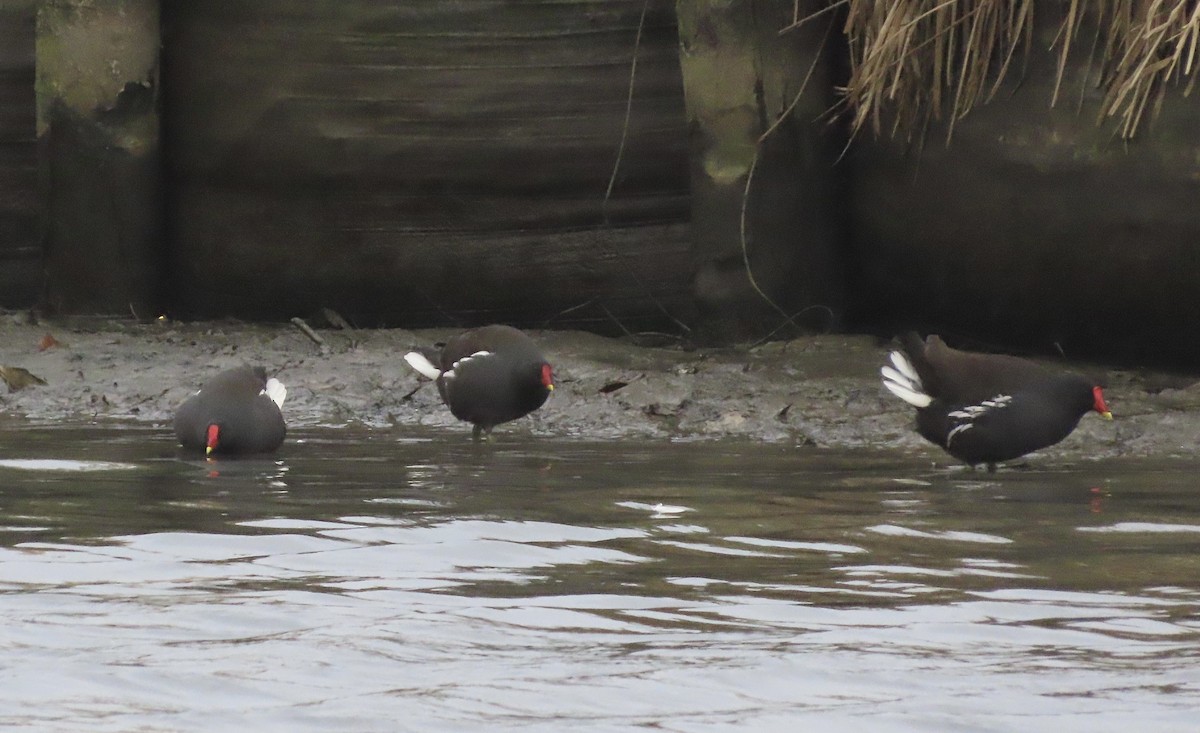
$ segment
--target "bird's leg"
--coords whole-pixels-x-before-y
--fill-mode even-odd
[[[480,442],[487,441],[490,437],[492,429],[492,426],[487,426],[480,424],[476,424],[473,428],[472,437],[475,442]]]
[[[988,473],[995,473],[996,471],[996,464],[994,463],[989,462],[987,465],[987,469]]]

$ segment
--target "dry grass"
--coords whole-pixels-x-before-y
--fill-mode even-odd
[[[1195,0],[1109,0],[1097,4],[1103,6],[1099,26],[1102,30],[1105,96],[1105,115],[1119,120],[1123,137],[1133,137],[1148,110],[1155,114],[1159,110],[1168,84],[1176,84],[1189,77],[1183,93],[1188,94],[1193,86],[1197,47],[1200,36],[1200,3]],[[1080,0],[1072,0],[1073,7]]]
[[[851,75],[844,90],[844,101],[856,133],[869,124],[874,131],[911,134],[931,120],[948,119],[950,135],[955,122],[977,105],[992,98],[1018,57],[1024,59],[1034,40],[1033,26],[1035,5],[1062,18],[1052,48],[1058,56],[1055,88],[1048,105],[1057,103],[1069,58],[1083,47],[1103,93],[1101,118],[1115,120],[1119,134],[1126,139],[1135,136],[1144,120],[1158,111],[1168,88],[1187,78],[1184,94],[1191,92],[1200,37],[1200,0],[1065,0],[1061,4],[1024,0],[835,0],[818,13],[803,14],[801,0],[795,0],[795,26],[832,10],[845,13],[844,33],[849,47]],[[1092,29],[1083,40],[1084,29]]]

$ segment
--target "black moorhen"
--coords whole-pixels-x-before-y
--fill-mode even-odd
[[[1084,414],[1093,410],[1106,419],[1112,419],[1100,386],[1082,376],[1058,372],[1019,357],[971,353],[950,348],[935,334],[923,341],[915,332],[902,336],[902,349],[890,353],[891,364],[881,368],[885,388],[917,409],[917,428],[920,435],[971,466],[983,463],[993,471],[997,462],[1010,460],[1060,442],[1073,431]]]
[[[280,409],[286,396],[286,387],[276,379],[267,377],[265,369],[261,367],[241,366],[222,372],[211,379],[177,410],[174,426],[177,438],[183,447],[190,450],[204,450],[208,456],[214,453],[227,455],[270,453],[280,446],[286,434],[286,426]]]
[[[552,368],[533,341],[523,332],[506,325],[489,325],[464,332],[451,338],[442,348],[409,352],[404,358],[413,369],[436,382],[441,397],[456,418],[473,424],[473,439],[478,440],[489,435],[493,426],[525,416],[543,405],[554,387]]]

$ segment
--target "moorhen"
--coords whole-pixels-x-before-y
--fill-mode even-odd
[[[992,472],[997,464],[1058,443],[1073,431],[1084,414],[1092,410],[1111,421],[1112,417],[1099,386],[1081,375],[1059,372],[1019,357],[972,353],[950,348],[935,334],[923,340],[913,332],[901,337],[902,349],[890,353],[891,364],[881,368],[885,388],[917,409],[917,427],[919,434],[972,467],[983,462]]]
[[[287,391],[283,384],[273,378],[268,379],[264,367],[241,366],[222,372],[211,379],[177,410],[174,423],[177,439],[186,450],[204,450],[208,456],[214,453],[227,455],[268,453],[277,449],[285,438],[286,428],[281,409]]]
[[[506,325],[488,325],[456,335],[441,347],[410,352],[403,358],[413,369],[436,382],[440,395],[455,417],[473,425],[472,437],[476,440],[486,437],[496,425],[523,417],[542,406],[555,386],[552,369],[533,340],[521,331]]]

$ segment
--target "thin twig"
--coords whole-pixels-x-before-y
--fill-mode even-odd
[[[307,324],[304,320],[299,317],[293,317],[289,321],[324,351],[328,346],[322,337]]]
[[[761,288],[753,272],[748,250],[747,229],[747,212],[751,189],[755,173],[759,160],[759,152],[766,139],[780,127],[783,120],[790,117],[807,87],[819,63],[834,24],[834,19],[831,18],[821,42],[814,53],[812,62],[793,100],[767,129],[757,139],[753,156],[748,170],[741,203],[739,222],[739,239],[744,267],[748,282],[757,295],[774,310],[790,322],[791,318],[785,310]]]
[[[802,18],[797,18],[798,8],[798,2],[794,5],[793,14],[794,21],[779,31],[780,35],[798,28],[819,16],[832,11],[841,6],[849,4],[850,0],[834,0],[836,1],[823,8]]]
[[[752,344],[748,348],[752,349],[765,343],[773,338],[776,334],[789,325],[796,326],[795,320],[811,310],[824,310],[829,317],[829,325],[831,326],[836,320],[836,315],[831,307],[821,304],[813,304],[806,307],[786,318],[775,328]]]
[[[634,334],[628,330],[611,312],[602,302],[600,306],[604,312],[618,327],[625,335],[632,338]]]
[[[562,310],[551,318],[556,318],[584,308],[594,303],[600,299],[600,296],[596,295],[583,302]],[[548,321],[553,319],[547,319]]]
[[[607,186],[602,204],[602,215],[604,224],[608,225],[608,205],[613,192],[623,158],[629,135],[638,58],[647,13],[649,5],[649,0],[644,0],[639,20],[630,67],[629,79],[622,131],[616,158]]]

